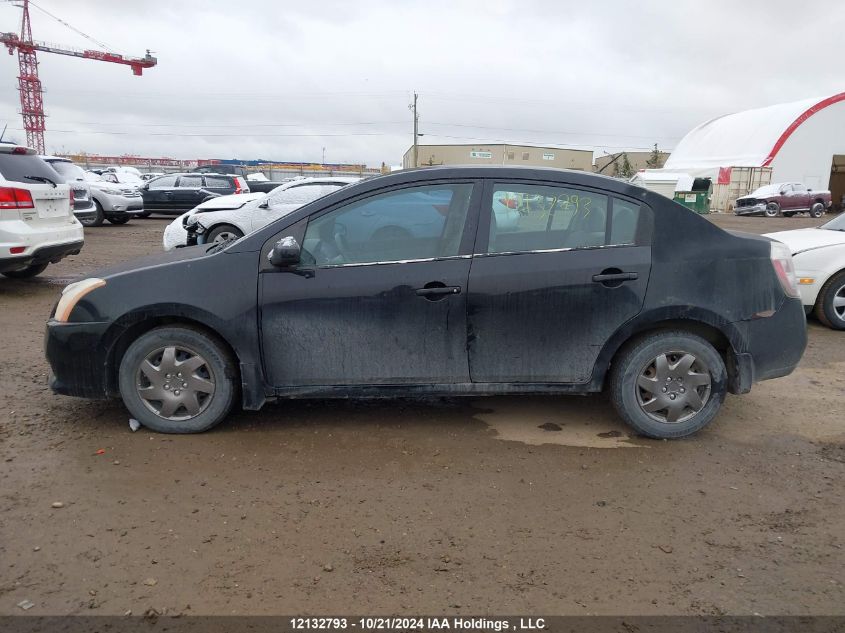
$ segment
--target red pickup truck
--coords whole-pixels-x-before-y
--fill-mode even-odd
[[[798,213],[807,213],[816,218],[821,217],[831,205],[831,191],[813,190],[799,183],[774,183],[759,188],[750,194],[737,199],[734,208],[735,215],[764,215],[768,217],[775,217],[779,215],[790,217]]]

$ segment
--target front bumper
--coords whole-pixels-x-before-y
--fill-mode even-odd
[[[116,215],[142,213],[144,209],[143,199],[140,195],[136,196],[127,196],[119,194],[108,194],[103,192],[99,192],[98,199],[105,213],[111,215]]]
[[[62,323],[51,319],[46,326],[44,345],[45,354],[51,368],[49,386],[54,393],[65,395],[89,398],[108,398],[108,385],[106,373],[106,359],[107,353],[102,344],[104,335],[110,323]]]
[[[766,209],[766,203],[758,203],[757,204],[745,206],[735,206],[734,211],[735,215],[755,215],[764,214]]]
[[[83,240],[78,241],[45,246],[34,249],[28,254],[0,259],[0,273],[5,272],[23,269],[31,265],[35,265],[47,263],[57,263],[66,256],[78,254],[81,250],[83,245]]]

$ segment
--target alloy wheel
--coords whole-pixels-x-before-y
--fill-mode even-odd
[[[168,346],[155,350],[146,356],[140,365],[136,375],[136,388],[138,395],[145,406],[159,417],[174,421],[190,419],[202,413],[209,406],[215,391],[215,379],[205,358],[190,349],[178,346]]]
[[[673,351],[658,355],[644,366],[638,375],[636,392],[638,404],[647,415],[658,422],[671,424],[683,422],[690,419],[705,407],[711,395],[711,378],[709,369],[703,360],[687,352]]]
[[[845,321],[845,284],[834,293],[832,304],[833,310],[839,319]]]

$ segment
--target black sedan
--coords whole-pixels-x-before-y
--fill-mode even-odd
[[[790,374],[806,345],[806,325],[788,248],[767,238],[726,232],[671,200],[617,180],[579,172],[524,168],[436,167],[395,173],[349,186],[309,204],[236,241],[186,248],[107,269],[66,288],[47,325],[46,353],[53,371],[51,386],[56,393],[93,398],[121,396],[131,415],[153,430],[177,433],[205,431],[222,421],[233,406],[256,410],[272,398],[561,393],[597,392],[606,388],[619,414],[640,434],[661,438],[685,437],[714,419],[727,393],[747,393],[754,382]]]
[[[161,175],[151,180],[140,187],[145,210],[149,212],[180,213],[192,209],[206,200],[220,196],[251,192],[245,180],[242,176],[226,174],[194,173]]]

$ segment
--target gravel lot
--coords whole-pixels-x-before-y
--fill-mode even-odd
[[[682,441],[658,442],[630,436],[603,397],[510,397],[394,402],[285,402],[236,416],[213,432],[196,436],[166,436],[130,431],[122,404],[55,397],[46,387],[47,366],[42,353],[43,324],[64,283],[107,263],[158,251],[166,220],[153,218],[86,230],[85,250],[28,283],[0,278],[0,343],[3,353],[0,390],[0,614],[24,613],[15,605],[26,598],[36,605],[26,614],[140,614],[150,609],[171,614],[433,613],[626,614],[845,614],[845,335],[810,322],[809,348],[799,369],[789,377],[760,384],[747,396],[729,396],[718,420],[698,436]],[[713,218],[719,225],[757,232],[818,224],[809,219],[730,218]]]

